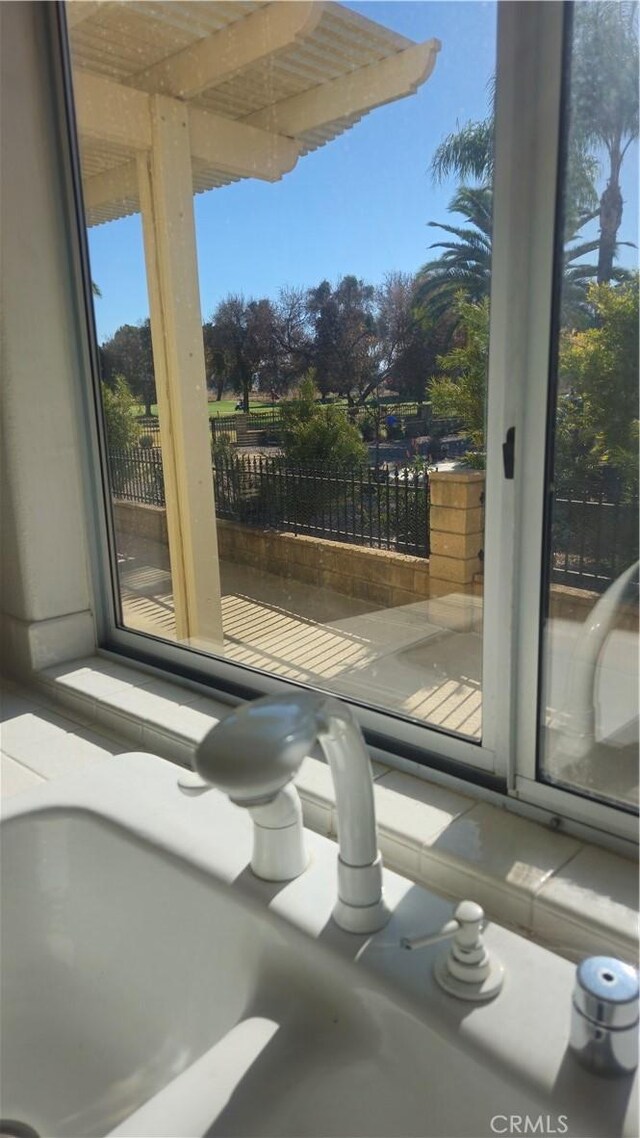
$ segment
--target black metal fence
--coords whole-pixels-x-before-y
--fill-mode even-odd
[[[429,553],[429,491],[427,476],[407,469],[381,467],[358,470],[318,470],[288,467],[282,459],[238,455],[216,457],[213,467],[217,515],[255,527],[276,529],[426,557]],[[157,448],[132,447],[126,450],[113,450],[108,454],[112,494],[120,499],[160,506],[165,504],[161,450]]]
[[[429,555],[429,492],[427,476],[406,469],[381,467],[355,470],[292,468],[279,459],[260,456],[217,457],[214,464],[217,514],[221,517],[262,528],[274,528],[364,546],[397,551],[425,557]]]
[[[247,416],[237,415],[214,416],[210,418],[211,437],[214,442],[222,439],[233,444],[247,445],[252,442],[251,436],[260,433],[260,445],[278,445],[280,441],[281,418],[279,414],[259,413]]]
[[[580,588],[602,591],[638,557],[638,500],[616,499],[611,492],[594,493],[581,489],[561,489],[555,499],[552,526],[552,581]]]
[[[110,450],[108,457],[111,489],[113,496],[120,499],[158,506],[165,506],[165,497],[161,449],[157,447],[131,447],[123,450]]]

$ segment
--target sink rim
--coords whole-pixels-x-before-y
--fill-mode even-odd
[[[25,816],[77,810],[109,820],[145,842],[232,887],[253,907],[259,905],[269,920],[283,921],[317,942],[335,960],[362,971],[414,1016],[468,1058],[502,1072],[504,1077],[544,1103],[549,1113],[563,1113],[561,1096],[567,1087],[566,1047],[574,968],[569,962],[493,923],[487,927],[487,942],[507,965],[515,958],[514,976],[508,975],[502,995],[490,1004],[460,1008],[432,982],[430,966],[436,948],[409,954],[399,948],[400,937],[440,927],[451,914],[452,904],[391,871],[384,870],[385,893],[394,912],[389,926],[370,937],[345,933],[329,923],[335,894],[337,845],[322,835],[306,832],[312,857],[310,868],[299,878],[275,889],[246,872],[251,852],[250,820],[215,790],[198,798],[183,796],[177,788],[180,767],[145,753],[131,752],[97,765],[72,778],[52,782],[5,801],[0,812],[3,823]],[[620,1100],[620,1081],[607,1083],[572,1068],[569,1083],[580,1090],[584,1109],[603,1100],[612,1104]],[[623,1128],[602,1133],[635,1135],[638,1131],[634,1099]],[[544,970],[543,986],[533,981]],[[529,982],[517,984],[521,972]],[[232,831],[232,843],[223,837]]]

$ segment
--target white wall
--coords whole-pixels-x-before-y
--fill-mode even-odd
[[[64,192],[44,34],[47,4],[21,2],[0,4],[2,152],[1,245],[2,334],[1,371],[1,559],[0,611],[4,670],[19,673],[93,651],[95,643],[86,542],[86,522],[79,453],[79,356],[72,315],[73,305],[63,205]]]

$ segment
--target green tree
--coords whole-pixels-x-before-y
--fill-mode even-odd
[[[282,429],[282,445],[285,462],[293,466],[326,470],[352,468],[362,465],[366,460],[367,452],[357,429],[347,418],[343,410],[333,405],[324,405],[317,401],[318,391],[311,373],[301,384],[297,398],[284,401],[281,405]]]
[[[273,307],[273,322],[270,333],[274,356],[277,361],[277,375],[273,374],[277,384],[272,390],[274,395],[283,395],[304,378],[313,362],[313,339],[307,311],[307,294],[303,288],[282,288]],[[265,378],[269,378],[268,371]]]
[[[620,490],[627,499],[638,494],[638,435],[639,289],[637,276],[618,286],[590,284],[588,300],[596,316],[596,326],[582,331],[566,331],[562,334],[559,357],[559,394],[555,428],[555,474],[557,484],[593,491]],[[432,381],[430,393],[435,414],[460,419],[471,439],[476,453],[475,464],[480,464],[485,444],[485,394],[489,341],[489,308],[487,299],[473,304],[460,293],[456,301],[458,321],[457,344],[439,360],[441,374]]]
[[[459,293],[455,302],[457,322],[456,345],[438,359],[441,374],[431,380],[430,393],[433,410],[437,416],[456,418],[462,421],[465,432],[471,439],[473,447],[466,459],[469,463],[478,467],[484,467],[485,433],[485,399],[488,359],[489,337],[489,303],[487,297],[476,302],[468,299],[463,293]]]
[[[286,393],[293,381],[303,373],[304,348],[298,310],[300,302],[297,294],[282,292],[276,304],[266,298],[245,300],[242,295],[230,295],[219,304],[211,320],[203,326],[208,382],[215,382],[218,400],[228,384],[242,397],[244,411],[248,414],[250,393],[254,386],[274,397]]]
[[[208,338],[210,355],[215,367],[220,396],[225,384],[229,384],[237,393],[241,394],[245,413],[249,412],[249,398],[256,362],[255,347],[251,333],[249,306],[244,297],[239,295],[230,295],[220,302],[212,318],[212,327]]]
[[[492,185],[494,168],[494,116],[493,111],[484,119],[468,122],[445,137],[437,147],[431,159],[430,168],[435,182],[442,183],[452,176],[456,176],[463,183],[477,182],[486,187]]]
[[[323,398],[331,392],[345,396],[350,405],[362,404],[378,383],[376,351],[378,342],[376,330],[375,288],[352,275],[342,278],[334,289],[327,280],[307,293],[307,309],[313,343],[313,364],[316,384]]]
[[[379,384],[384,384],[405,399],[421,401],[424,396],[426,382],[434,372],[437,356],[442,352],[444,344],[441,327],[437,322],[422,320],[416,301],[416,277],[410,274],[397,272],[388,274],[383,283],[376,291],[377,375]]]
[[[111,338],[102,344],[100,355],[103,380],[111,387],[118,376],[123,376],[137,399],[145,405],[145,414],[150,416],[152,406],[156,401],[156,392],[150,326],[150,320],[146,319],[138,324],[126,324],[119,327]]]
[[[494,121],[495,79],[489,83],[492,105],[489,113],[485,119],[468,122],[445,137],[435,150],[430,165],[432,175],[435,183],[441,183],[454,175],[465,185],[476,183],[485,188],[492,186],[494,173]],[[572,131],[569,140],[569,159],[567,165],[567,183],[566,202],[568,206],[568,230],[572,233],[597,215],[597,196],[594,185],[598,170],[598,162],[589,152],[584,139]]]
[[[203,322],[203,340],[207,389],[215,389],[216,401],[220,402],[229,381],[225,364],[224,349],[221,338],[212,318],[211,320]]]
[[[583,331],[565,333],[562,340],[559,363],[560,396],[556,436],[556,472],[563,481],[590,486],[597,480],[600,486],[616,482],[626,495],[638,493],[638,434],[639,290],[637,273],[634,279],[616,287],[609,284],[591,285],[589,299],[596,316],[596,326]]]
[[[264,298],[250,306],[249,319],[249,330],[253,341],[255,362],[254,374],[259,390],[269,394],[272,400],[286,394],[294,383],[303,376],[308,365],[307,361],[300,308],[303,295],[293,290],[281,290],[276,303]]]
[[[107,440],[109,450],[125,451],[139,440],[140,430],[136,420],[137,400],[124,376],[115,376],[110,386],[103,380],[101,384],[102,403]]]

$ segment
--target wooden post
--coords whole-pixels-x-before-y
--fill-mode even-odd
[[[138,155],[137,166],[150,306],[150,317],[164,475],[169,547],[177,638],[206,647],[223,643],[221,596],[204,355],[196,250],[188,114],[184,105],[163,95],[150,98],[152,150]]]

